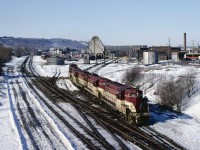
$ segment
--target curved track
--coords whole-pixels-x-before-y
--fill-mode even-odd
[[[64,100],[71,103],[74,107],[75,108],[82,114],[86,113],[93,118],[98,122],[104,126],[109,132],[114,132],[114,133],[119,135],[125,139],[144,149],[185,149],[166,137],[159,135],[159,133],[158,132],[156,136],[154,136],[156,134],[149,134],[149,132],[145,132],[136,127],[134,127],[130,126],[125,123],[120,123],[121,119],[120,121],[116,116],[109,112],[110,113],[105,113],[102,109],[98,109],[91,106],[91,102],[80,101],[80,99],[76,99],[67,92],[63,92],[65,91],[59,89],[55,86],[51,84],[43,78],[39,77],[38,78],[38,79],[42,85],[51,91],[51,92],[60,97],[60,99]],[[111,145],[106,142],[102,138],[94,129],[93,125],[89,125],[98,138],[97,138],[100,143],[102,143],[106,149],[110,148],[114,148]],[[122,149],[128,149],[128,148],[118,137],[117,139],[115,135],[113,135],[118,142]],[[86,121],[88,125],[89,123],[87,117],[83,115],[81,115]],[[155,137],[157,136],[160,137],[159,139]],[[154,132],[152,129],[150,133]],[[66,115],[71,116],[66,113],[65,112]],[[77,120],[75,122],[78,124]],[[35,73],[34,69],[33,72]],[[31,63],[30,66],[31,68]]]
[[[75,118],[70,114],[66,111],[60,106],[58,104],[55,100],[53,100],[51,96],[53,94],[45,94],[47,98],[48,96],[49,101],[47,101],[41,97],[40,98],[51,111],[68,127],[75,133],[77,137],[78,137],[87,145],[89,149],[99,149],[99,147],[103,147],[107,149],[114,149],[114,147],[107,142],[98,132],[92,124],[88,124],[91,129],[92,127],[92,131],[90,130]],[[40,88],[38,89],[44,90],[45,87],[48,91],[50,89],[54,91],[55,92],[50,86],[49,88],[49,84],[47,85],[48,82],[43,78],[41,78],[37,79],[41,82],[35,82],[35,85]],[[79,130],[78,130],[71,125],[66,118],[67,115],[71,120],[78,125]],[[37,95],[39,95],[34,86],[32,86],[32,83],[27,80],[26,80],[29,85]],[[35,72],[31,66],[31,62],[29,65],[29,69],[33,72]],[[85,130],[80,133],[80,129]],[[55,95],[58,95],[58,93],[55,93]],[[23,68],[25,66],[24,64]],[[48,102],[51,101],[51,103]],[[83,119],[86,120],[86,118]],[[99,145],[103,144],[102,145],[102,146]],[[24,70],[26,69],[21,69]],[[87,122],[89,123],[89,121]],[[83,114],[82,115],[83,117]],[[89,136],[91,137],[88,137]],[[97,144],[98,143],[100,144]]]

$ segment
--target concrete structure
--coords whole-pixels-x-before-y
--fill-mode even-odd
[[[101,58],[105,58],[105,48],[103,44],[98,36],[94,36],[89,43],[84,55],[87,55],[83,57],[85,58],[83,59],[88,59],[89,57],[89,60],[84,60],[84,62],[90,63],[90,59],[96,60],[96,64],[97,63],[97,59]],[[87,56],[88,55],[90,56]]]
[[[179,59],[179,53],[177,52],[172,52],[172,54],[171,59],[175,61],[178,61]]]
[[[162,60],[171,59],[170,55],[171,57],[171,47],[169,46],[155,46],[153,47],[149,47],[149,51],[153,51],[158,53],[159,57],[159,60]]]
[[[91,40],[88,45],[88,47],[86,51],[86,53],[92,54],[96,56],[98,54],[104,54],[105,53],[105,49],[103,44],[98,36],[94,36]]]
[[[172,59],[172,52],[177,52],[177,56],[178,56],[180,49],[179,47],[164,46],[157,46],[153,47],[149,47],[149,50],[147,51],[153,51],[158,53],[158,60],[163,60]]]
[[[147,65],[158,63],[158,57],[156,52],[151,52],[147,51],[149,52],[143,52],[143,62],[146,66]]]

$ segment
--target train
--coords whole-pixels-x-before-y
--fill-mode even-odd
[[[196,60],[200,59],[200,53],[186,53],[184,56],[185,59]]]
[[[105,103],[112,108],[112,109],[117,111],[122,114],[123,118],[130,124],[137,125],[143,125],[148,123],[149,121],[149,110],[148,99],[145,97],[143,97],[143,92],[138,88],[112,81],[106,78],[101,77],[96,74],[92,73],[87,72],[89,71],[82,70],[75,64],[70,64],[69,69],[69,77],[73,84],[74,84],[82,90],[90,94],[95,97],[95,98],[100,104]]]

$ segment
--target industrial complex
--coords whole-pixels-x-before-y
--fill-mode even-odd
[[[130,61],[137,61],[138,63],[142,63],[145,65],[155,64],[163,60],[170,60],[176,62],[180,61],[181,60],[190,60],[199,59],[200,53],[200,47],[192,47],[188,48],[186,42],[187,44],[186,37],[186,33],[184,33],[183,43],[184,47],[172,47],[170,44],[170,40],[168,45],[166,46],[153,46],[149,47],[146,45],[128,45],[118,46],[108,45],[104,45],[100,38],[97,36],[92,37],[87,46],[86,49],[72,49],[68,48],[64,49],[57,48],[53,48],[47,51],[42,51],[41,54],[42,58],[53,57],[53,58],[47,60],[53,60],[53,63],[57,63],[61,64],[65,62],[61,60],[63,59],[72,60],[77,60],[81,58],[85,59],[84,60],[84,63],[90,63],[90,60],[96,60],[96,64],[98,59],[103,59],[108,58],[113,59],[121,57],[123,57]]]

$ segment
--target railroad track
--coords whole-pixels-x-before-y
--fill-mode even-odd
[[[127,139],[128,139],[134,143],[138,143],[139,145],[142,144],[137,142],[139,141],[133,141],[135,140],[129,137],[135,137],[136,135],[136,140],[142,139],[143,143],[144,144],[139,147],[143,147],[145,149],[178,149],[184,149],[184,148],[169,138],[163,135],[151,128],[147,126],[139,127],[133,126],[128,124],[121,119],[118,118],[120,118],[115,112],[109,111],[112,113],[110,114],[105,114],[97,112],[96,116],[99,116],[96,118],[100,119],[102,116],[102,121],[105,125],[106,126],[111,126],[111,129],[114,128],[114,131],[118,132],[117,130],[122,129],[124,133],[125,131],[126,133]],[[94,115],[97,110],[98,109],[92,109],[95,111],[89,111],[93,113]],[[106,118],[107,119],[109,123],[105,122]],[[145,148],[145,143],[148,146],[146,147]],[[120,135],[121,131],[119,131],[119,133]],[[123,136],[123,132],[121,135]],[[147,129],[146,130],[146,131],[143,130]],[[152,148],[150,147],[153,146]],[[128,135],[130,136],[127,136]]]
[[[96,68],[94,71],[91,71],[95,73],[96,71],[106,66],[112,62],[110,60],[106,60],[104,64],[104,62],[96,64],[87,68],[88,69],[84,69],[85,71],[89,71],[89,73],[91,69]]]
[[[100,149],[94,144],[98,142],[102,144],[104,148],[109,149],[114,149],[114,147],[107,142],[98,132],[91,123],[90,125],[89,123],[90,128],[92,128],[92,131],[91,131],[75,118],[66,111],[55,102],[50,96],[46,95],[51,102],[53,104],[49,104],[49,102],[48,102],[41,97],[40,98],[45,104],[61,121],[73,131],[76,135],[77,136],[85,143],[86,143],[89,149]],[[84,129],[84,133],[80,134],[80,132],[75,129],[67,120],[65,116],[69,116],[69,118],[73,120],[75,123],[79,125],[79,128]],[[44,85],[44,79],[40,79],[41,83],[43,83],[42,89],[47,88],[47,90],[49,90],[49,86],[46,85],[46,82]],[[27,82],[33,91],[38,94],[38,92],[37,92],[29,81],[27,81]],[[89,135],[94,139],[97,141],[95,143],[91,141],[91,139],[86,138]],[[37,84],[39,83],[37,81],[36,85]],[[37,85],[38,88],[39,85]],[[59,111],[59,112],[57,111],[58,109]],[[61,113],[62,111],[63,115]],[[87,121],[88,123],[90,122],[88,121]],[[83,134],[86,133],[86,135]],[[86,117],[85,119],[87,120]],[[30,70],[32,70],[31,68]],[[83,114],[82,115],[83,117]]]
[[[113,131],[118,134],[122,136],[125,139],[144,149],[184,149],[184,148],[168,139],[167,138],[162,140],[155,139],[148,134],[141,130],[135,127],[131,127],[128,125],[119,123],[116,119],[112,119],[106,114],[100,110],[97,109],[92,107],[86,103],[76,99],[70,95],[69,94],[68,92],[62,92],[64,91],[59,89],[55,86],[50,84],[43,79],[41,79],[46,85],[47,87],[51,87],[52,92],[53,92],[58,95],[63,99],[68,99],[68,102],[71,101],[69,102],[77,106],[81,112],[88,112],[88,115],[92,116],[98,120],[98,122],[100,122],[108,129],[113,132]],[[128,149],[127,147],[123,149]],[[95,113],[95,117],[94,115]],[[170,144],[170,148],[169,146]]]
[[[143,127],[140,128],[140,129],[145,132],[151,137],[152,137],[157,140],[159,140],[167,145],[168,149],[184,149],[184,148],[180,146],[180,145],[176,143],[172,140],[165,136],[166,135],[161,134],[155,130],[147,126]],[[170,142],[169,144],[168,142],[169,140]],[[168,145],[166,144],[168,143]]]
[[[30,140],[34,149],[39,150],[39,146],[38,146],[34,136],[33,135],[29,126],[29,122],[27,120],[21,107],[20,106],[17,95],[18,95],[15,89],[16,88],[12,88],[12,90],[14,93],[14,95],[16,99],[17,105],[17,109],[20,116],[20,119],[22,123],[22,125],[25,131],[29,137]]]
[[[184,148],[169,138],[161,134],[152,128],[144,126],[142,127],[131,126],[131,125],[125,123],[123,119],[117,119],[121,117],[119,116],[118,116],[112,113],[113,114],[106,114],[103,116],[109,116],[106,118],[111,121],[110,123],[111,125],[120,124],[120,126],[116,127],[115,131],[116,130],[125,128],[124,131],[128,130],[127,131],[127,135],[134,136],[138,135],[139,136],[146,139],[147,142],[146,143],[147,147],[144,149],[146,149],[154,145],[152,148],[153,150],[156,146],[159,149],[184,149]],[[105,120],[104,117],[102,118],[103,122]],[[144,129],[148,130],[148,132],[145,132]],[[148,146],[149,144],[147,143],[152,142],[150,145],[150,146]],[[107,125],[108,125],[105,121],[104,123]],[[136,139],[140,139],[139,137]],[[134,139],[132,142],[134,143]],[[100,118],[101,116],[97,117]],[[93,112],[92,112],[93,114],[95,113]],[[103,114],[103,113],[104,112],[100,113]],[[97,115],[99,114],[98,112]],[[116,113],[115,111],[114,113]],[[145,141],[144,139],[143,141]],[[114,116],[116,117],[113,117]],[[110,119],[111,118],[113,119]],[[131,139],[130,140],[131,142]]]
[[[29,97],[29,94],[27,94],[27,90],[24,90],[24,87],[22,87],[23,83],[21,76],[22,75],[18,75],[18,77],[12,73],[14,69],[9,68],[9,76],[13,76],[13,78],[11,78],[9,82],[10,82],[11,91],[13,92],[13,101],[15,101],[16,110],[18,121],[21,126],[21,127],[18,129],[22,131],[23,135],[27,135],[24,137],[26,137],[23,142],[27,143],[28,147],[28,148],[37,150],[45,148],[51,149],[56,149],[56,147],[63,147],[67,148],[65,144],[63,142],[58,136],[56,131],[49,127],[47,127],[48,121],[43,115],[33,101],[35,101]]]

